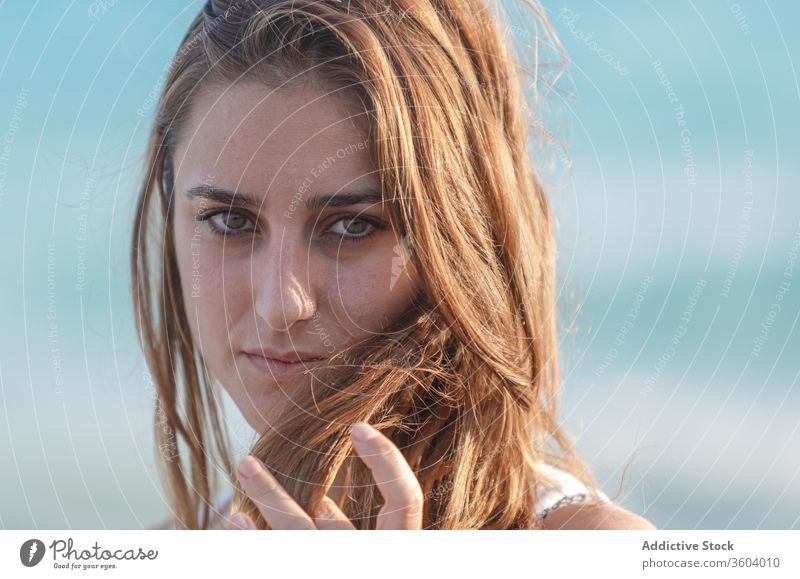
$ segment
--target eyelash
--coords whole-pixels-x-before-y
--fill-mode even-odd
[[[213,235],[221,237],[236,237],[253,232],[249,230],[234,231],[222,230],[210,220],[215,216],[224,214],[231,215],[238,215],[252,221],[249,216],[245,213],[235,210],[221,209],[223,210],[214,210],[203,213],[197,216],[196,221],[201,222],[207,222],[208,229]],[[353,236],[332,234],[340,240],[356,243],[364,241],[371,237],[379,231],[387,227],[385,223],[360,215],[350,214],[342,216],[330,225],[334,225],[342,221],[364,221],[371,225],[372,229],[369,233],[358,236]]]

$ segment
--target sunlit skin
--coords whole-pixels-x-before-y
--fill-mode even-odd
[[[196,99],[187,126],[179,137],[175,152],[174,234],[177,260],[191,333],[212,376],[222,384],[252,428],[262,434],[296,393],[310,382],[308,376],[282,380],[254,364],[247,352],[267,350],[325,357],[347,345],[380,332],[411,305],[418,279],[399,234],[391,229],[388,211],[380,199],[380,182],[370,150],[365,117],[358,103],[309,81],[274,89],[253,81],[206,91]],[[371,469],[388,506],[382,524],[390,528],[420,528],[421,514],[419,484],[398,449],[383,435],[365,425],[377,437],[353,446]],[[312,524],[264,468],[252,477],[241,477],[246,458],[239,471],[243,488],[255,502],[272,528],[311,528]],[[352,528],[328,499],[319,527]],[[322,195],[342,199],[348,194],[367,194],[366,199],[352,199],[345,205],[318,200]],[[230,528],[250,528],[253,522],[241,519]],[[398,275],[397,262],[405,264]]]

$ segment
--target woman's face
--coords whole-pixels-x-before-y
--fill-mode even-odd
[[[306,82],[274,90],[262,84],[246,83],[199,94],[175,152],[174,234],[178,268],[192,337],[212,375],[224,386],[250,425],[262,434],[296,389],[309,384],[310,377],[297,374],[314,362],[286,365],[266,358],[299,359],[326,357],[352,343],[380,332],[410,306],[417,288],[416,275],[403,240],[390,228],[388,208],[382,205],[380,181],[371,156],[363,111],[356,103]]]

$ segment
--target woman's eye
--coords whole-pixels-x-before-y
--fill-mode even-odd
[[[380,224],[372,220],[357,216],[351,215],[337,220],[330,229],[335,236],[340,239],[350,241],[359,241],[372,236],[377,230],[382,229]]]
[[[245,213],[232,209],[213,211],[199,216],[197,220],[207,222],[210,232],[215,235],[230,237],[252,233],[256,230],[252,219]],[[335,242],[348,241],[356,242],[365,240],[380,230],[384,229],[388,226],[379,221],[356,215],[347,215],[337,220],[329,227],[328,234],[333,237]]]
[[[252,230],[247,224],[252,221],[247,215],[235,210],[224,210],[204,215],[199,218],[203,221],[207,221],[212,233],[220,235],[235,235]]]

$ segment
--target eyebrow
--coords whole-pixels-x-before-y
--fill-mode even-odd
[[[380,203],[384,200],[381,192],[373,189],[340,192],[335,194],[327,194],[310,197],[305,200],[305,205],[308,210],[317,210],[327,208],[338,208],[367,203]],[[261,205],[261,200],[254,196],[246,193],[229,191],[221,188],[204,185],[189,188],[186,193],[186,197],[191,200],[197,197],[231,205],[235,204],[252,209],[258,209]]]

